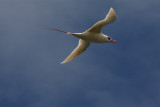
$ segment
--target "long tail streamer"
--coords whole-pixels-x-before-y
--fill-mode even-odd
[[[48,28],[47,26],[47,29],[56,31],[65,33],[69,33],[55,28]]]

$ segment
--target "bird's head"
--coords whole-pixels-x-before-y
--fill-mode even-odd
[[[117,41],[113,40],[109,37],[107,37],[107,40],[110,42],[119,43]]]

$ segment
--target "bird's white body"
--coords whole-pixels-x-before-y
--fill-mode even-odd
[[[82,33],[76,33],[66,32],[53,28],[50,30],[55,30],[61,32],[63,32],[67,34],[72,35],[80,39],[78,45],[72,52],[62,63],[62,64],[70,61],[78,56],[86,50],[90,44],[90,42],[100,43],[104,43],[113,42],[117,43],[117,41],[113,40],[108,36],[103,34],[102,32],[101,34],[101,31],[104,26],[113,22],[116,20],[116,14],[114,10],[112,9],[114,8],[110,8],[110,10],[105,18],[102,20],[93,25],[93,26],[84,32]]]
[[[100,43],[104,43],[111,42],[108,40],[108,36],[101,33],[85,32],[81,33],[72,33],[68,32],[68,34],[72,35],[81,39],[85,40],[89,42]]]

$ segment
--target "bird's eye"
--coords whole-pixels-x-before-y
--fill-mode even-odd
[[[109,40],[112,40],[110,39],[112,38],[108,37]]]

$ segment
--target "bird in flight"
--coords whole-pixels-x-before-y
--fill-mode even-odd
[[[111,42],[118,43],[117,41],[113,40],[108,36],[102,33],[101,34],[102,29],[104,26],[109,24],[115,21],[116,19],[116,14],[113,8],[110,8],[109,12],[108,13],[104,19],[100,21],[99,21],[96,23],[90,28],[84,32],[80,33],[75,33],[67,32],[60,30],[59,30],[55,28],[48,28],[48,29],[57,31],[65,33],[69,35],[72,35],[78,38],[79,38],[79,42],[78,45],[65,60],[62,62],[60,63],[62,64],[66,63],[72,60],[78,56],[82,53],[89,47],[90,43],[90,42],[99,43],[107,43]]]

